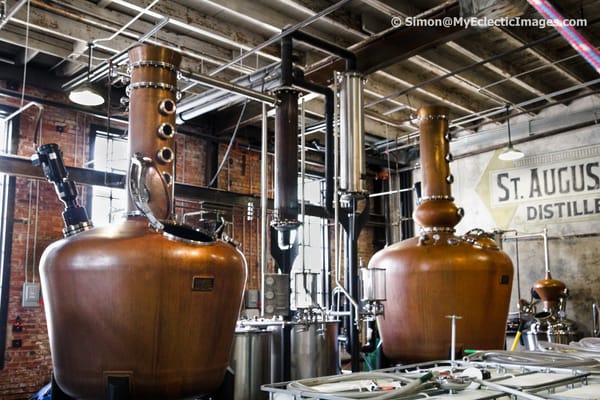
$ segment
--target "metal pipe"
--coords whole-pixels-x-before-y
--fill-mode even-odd
[[[495,390],[513,395],[516,398],[523,398],[529,400],[545,400],[547,397],[536,396],[538,395],[528,393],[523,391],[511,388],[506,386],[491,382],[490,380],[486,380],[474,379],[473,382],[479,383],[479,384],[492,390]]]
[[[549,261],[548,237],[547,232],[547,228],[544,228],[543,233],[544,256],[545,266],[545,271],[547,275],[550,272]]]
[[[270,88],[267,84],[274,81],[278,82],[280,73],[274,68],[279,66],[279,63],[274,63],[258,70],[251,74],[239,77],[231,81],[232,84],[253,89],[259,89],[263,92],[268,88]],[[184,100],[178,104],[178,113],[182,113],[198,107],[210,105],[216,99],[227,97],[232,101],[237,98],[229,93],[224,93],[220,88],[214,88],[191,98]],[[184,93],[191,88],[199,84],[198,82],[191,82],[191,84],[180,90]]]
[[[449,128],[453,128],[460,127],[464,124],[494,115],[504,114],[505,110],[504,106],[502,107],[497,107],[481,112],[464,116],[450,121]],[[544,96],[533,98],[514,105],[515,109],[539,102],[540,100],[574,91],[600,83],[600,78],[584,82],[584,83],[550,93]],[[398,140],[392,141],[383,140],[371,146],[371,147],[378,151],[387,146],[387,151],[392,152],[417,144],[417,140],[413,143],[405,143],[398,146]],[[418,131],[416,130],[403,136],[407,140],[418,139]],[[456,140],[470,140],[474,135],[481,134],[479,131],[475,133],[466,135],[457,138]],[[587,93],[582,95],[575,95],[567,100],[571,101],[591,95]],[[529,109],[529,113],[534,110],[538,111],[546,108],[551,105],[538,106],[533,109]],[[487,148],[480,151],[482,152],[493,150],[493,148]],[[552,131],[552,134],[561,133]],[[471,127],[468,129],[475,129],[475,127]],[[390,143],[395,146],[390,147]],[[537,139],[541,136],[536,135]],[[597,93],[596,91],[591,93]]]
[[[311,303],[313,303],[315,293],[309,292],[306,282],[306,237],[305,214],[305,172],[306,154],[305,147],[306,143],[305,130],[305,112],[304,99],[302,99],[300,106],[300,186],[300,212],[301,218],[300,222],[302,226],[301,256],[302,270],[302,278],[304,282],[303,289],[304,287],[304,295],[309,294],[311,299]],[[298,308],[298,304],[296,302],[296,308]],[[310,304],[311,306],[315,304]]]
[[[98,38],[93,40],[92,43],[94,45],[100,42],[105,41],[111,41],[116,37],[121,34],[131,25],[141,17],[146,12],[154,6],[159,0],[155,0],[147,6],[143,11],[141,11],[130,20],[118,30],[113,33],[110,37],[104,38]],[[89,63],[91,64],[91,59]]]
[[[238,63],[248,56],[255,53],[260,50],[277,42],[284,37],[308,25],[326,15],[338,9],[344,5],[352,1],[353,0],[341,0],[318,13],[298,23],[276,35],[259,45],[218,68],[212,71],[209,75],[212,76]]]
[[[197,35],[203,36],[211,41],[216,41],[221,43],[228,47],[246,50],[249,46],[241,44],[230,38],[205,29],[201,25],[188,23],[188,21],[182,21],[174,19],[170,19],[169,24],[174,26],[180,30],[187,32],[191,32]],[[143,8],[133,2],[122,0],[111,0],[112,3],[119,5],[137,12],[143,11]],[[144,13],[152,18],[161,19],[165,16],[159,13],[149,10]],[[276,62],[276,57],[266,53],[260,52],[261,56]],[[231,67],[235,64],[239,64],[240,59],[228,65]],[[248,50],[254,53],[257,51],[253,49]],[[215,75],[211,73],[210,76]]]
[[[11,120],[13,118],[27,109],[33,106],[37,106],[40,111],[40,113],[44,110],[44,106],[39,103],[33,101],[29,103],[20,108],[9,115],[0,119],[4,122]]]
[[[26,4],[28,0],[20,0],[19,2],[14,5],[13,6],[8,12],[4,18],[0,22],[0,30],[4,27],[9,20],[20,10],[22,6]]]
[[[327,87],[319,85],[298,78],[293,80],[294,85],[307,90],[324,95],[325,99],[325,169],[325,209],[329,215],[333,215],[334,180],[334,142],[334,116],[335,98],[334,91]]]
[[[380,192],[368,195],[372,198],[375,197],[376,197],[388,195],[405,192],[411,192],[414,190],[411,186],[411,188],[407,188],[403,189],[393,190],[385,192]]]
[[[348,283],[348,291],[353,299],[359,299],[358,278],[358,248],[357,237],[359,228],[357,227],[355,213],[352,213],[355,215],[349,216],[349,223],[347,228],[346,257],[347,261],[346,266],[346,280]],[[358,308],[355,307],[350,309],[351,313],[349,331],[349,337],[350,351],[352,363],[352,372],[356,372],[360,371],[360,342],[359,329],[358,325],[360,316]],[[356,211],[356,204],[351,208]],[[357,201],[354,197],[352,200]]]
[[[333,296],[337,295],[338,293],[342,293],[351,304],[355,311],[355,315],[358,315],[359,307],[358,303],[351,295],[341,284],[339,280],[336,275],[336,280],[338,281],[339,285],[333,290],[332,295]],[[345,311],[343,312],[332,312],[329,314],[333,315],[348,316],[352,315],[350,311]]]
[[[518,239],[524,239],[538,237],[542,236],[543,240],[544,257],[545,267],[545,273],[550,272],[549,263],[549,252],[548,239],[547,228],[544,228],[542,232],[537,233],[521,234],[518,235]],[[508,233],[515,233],[515,241],[518,231],[514,230],[510,230],[508,231],[499,231],[503,234]]]
[[[156,24],[147,32],[138,39],[138,42],[142,43],[146,41],[149,38],[160,30],[168,23],[170,19],[166,17],[162,19]]]
[[[195,82],[209,86],[222,89],[233,93],[240,94],[250,99],[268,104],[272,106],[276,105],[278,101],[276,97],[263,93],[226,81],[205,75],[195,74],[191,74],[183,78],[189,81]]]
[[[559,36],[557,33],[553,35],[549,35],[528,43],[520,47],[511,49],[502,53],[495,55],[474,63],[465,66],[441,75],[438,75],[431,79],[424,81],[405,89],[400,90],[383,97],[371,101],[365,104],[365,108],[367,108],[383,102],[389,100],[396,98],[415,90],[432,84],[475,68],[489,63],[538,45]]]
[[[262,107],[261,138],[261,170],[260,174],[261,188],[261,197],[260,201],[261,205],[261,265],[261,317],[264,317],[265,309],[265,299],[264,295],[265,279],[265,275],[267,268],[267,220],[268,192],[267,165],[268,131],[267,106],[263,102]]]

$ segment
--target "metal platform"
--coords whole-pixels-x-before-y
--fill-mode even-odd
[[[596,359],[556,352],[478,352],[460,361],[451,362],[446,360],[401,366],[364,373],[344,374],[340,375],[263,385],[262,390],[269,393],[269,398],[273,400],[317,399],[339,400],[350,399],[386,399],[485,400],[502,399],[553,400],[600,400],[600,362]]]

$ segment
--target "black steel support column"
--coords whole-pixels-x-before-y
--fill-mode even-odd
[[[347,206],[340,211],[340,222],[346,231],[348,240],[347,241],[346,251],[347,269],[345,274],[345,278],[348,283],[348,289],[352,298],[356,300],[360,299],[359,282],[358,240],[361,230],[365,225],[369,217],[370,211],[370,200],[368,195],[348,194],[346,199],[343,199]],[[359,316],[358,311],[350,304],[350,320],[348,326],[348,342],[349,352],[352,358],[352,372],[360,372],[360,354],[361,344],[359,338],[359,328],[357,324]],[[359,202],[364,202],[364,206],[359,211]]]

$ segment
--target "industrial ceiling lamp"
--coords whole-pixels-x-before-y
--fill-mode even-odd
[[[89,82],[91,69],[92,51],[92,45],[90,42],[88,45],[88,57],[87,78],[87,82],[82,85],[78,87],[73,89],[69,94],[69,100],[77,104],[85,106],[97,106],[103,104],[105,100],[98,92],[94,90]]]
[[[511,137],[510,125],[509,110],[509,105],[506,105],[507,126],[508,138],[508,142],[507,146],[503,152],[498,156],[499,159],[505,161],[512,161],[517,160],[524,157],[524,153],[519,150],[514,148],[512,144]]]

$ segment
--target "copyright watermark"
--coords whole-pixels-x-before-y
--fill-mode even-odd
[[[427,18],[423,19],[415,17],[408,17],[402,18],[394,15],[391,19],[391,25],[394,27],[406,26],[407,27],[442,27],[446,28],[455,27],[462,27],[467,28],[474,27],[478,28],[497,27],[532,27],[542,29],[549,27],[561,26],[580,27],[586,27],[588,24],[588,20],[583,18],[579,19],[536,19],[516,17],[507,18],[505,17],[498,18],[456,17],[447,17],[436,19]]]

